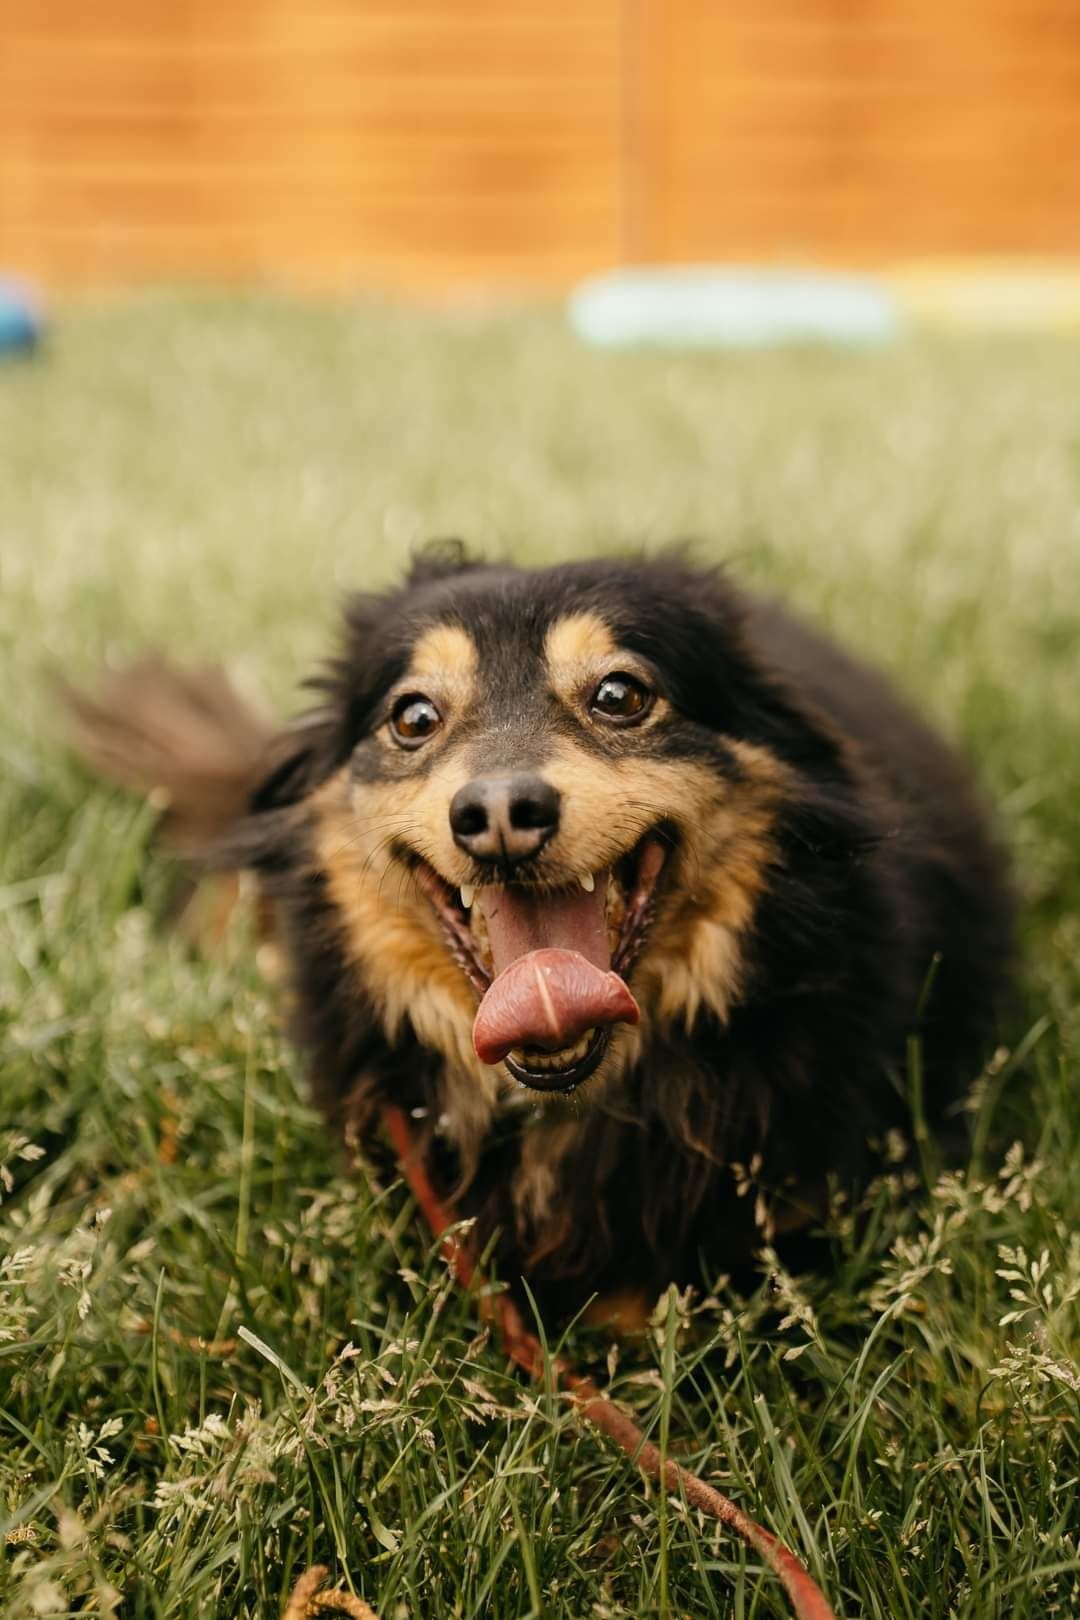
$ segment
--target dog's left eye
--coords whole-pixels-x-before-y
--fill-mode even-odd
[[[442,725],[442,716],[433,702],[422,694],[410,693],[401,697],[393,707],[389,723],[391,734],[399,745],[408,748],[416,748],[429,739]]]
[[[631,724],[642,720],[652,707],[655,695],[635,677],[623,672],[617,672],[607,676],[600,684],[593,695],[590,706],[593,713],[606,720],[618,724]]]

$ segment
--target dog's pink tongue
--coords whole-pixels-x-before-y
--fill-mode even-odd
[[[483,907],[496,975],[478,1009],[473,1031],[476,1053],[487,1065],[499,1062],[516,1046],[531,1046],[556,1051],[575,1043],[586,1031],[598,1025],[639,1021],[639,1008],[624,980],[611,969],[605,917],[604,875],[591,895],[580,889],[536,897],[523,889],[484,889],[476,901]]]

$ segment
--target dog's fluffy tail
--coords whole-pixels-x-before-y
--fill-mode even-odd
[[[148,658],[121,672],[107,674],[95,696],[60,683],[76,748],[102,777],[146,795],[161,806],[163,835],[180,854],[196,861],[205,859],[221,839],[244,815],[265,765],[268,748],[277,728],[262,707],[241,695],[219,666],[179,671],[157,658]]]

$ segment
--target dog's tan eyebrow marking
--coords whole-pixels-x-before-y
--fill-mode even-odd
[[[449,687],[460,702],[465,703],[472,694],[478,665],[478,652],[474,640],[461,626],[443,623],[432,626],[419,636],[413,648],[407,680],[438,679]]]
[[[548,631],[545,642],[545,659],[556,680],[560,670],[569,668],[579,669],[596,666],[616,654],[617,646],[610,629],[597,614],[589,612],[570,615],[557,620]]]
[[[615,669],[642,674],[638,659],[626,649],[619,646],[610,627],[595,613],[583,612],[565,616],[554,623],[548,631],[545,641],[545,657],[552,687],[559,698],[571,708],[581,701],[584,689]]]

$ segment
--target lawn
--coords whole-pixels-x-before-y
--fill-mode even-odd
[[[321,1561],[388,1620],[787,1616],[780,1587],[731,1537],[656,1491],[549,1391],[529,1389],[479,1331],[401,1187],[349,1168],[315,1116],[241,926],[212,962],[157,929],[171,880],[147,808],[94,785],[65,750],[47,683],[56,666],[82,677],[151,645],[229,665],[287,710],[327,641],[342,590],[391,580],[423,537],[460,533],[488,551],[536,561],[688,538],[875,657],[969,750],[1015,850],[1024,899],[1025,982],[998,1051],[971,1084],[969,1161],[906,1168],[892,1142],[860,1203],[834,1203],[826,1268],[794,1277],[764,1253],[759,1287],[666,1302],[653,1340],[616,1349],[579,1331],[572,1352],[688,1462],[791,1543],[844,1616],[1012,1619],[1079,1612],[1080,1170],[1080,342],[924,338],[879,354],[607,355],[583,350],[552,311],[415,312],[208,295],[105,301],[63,312],[41,359],[0,368],[0,1610],[7,1616],[276,1616],[299,1573]]]

